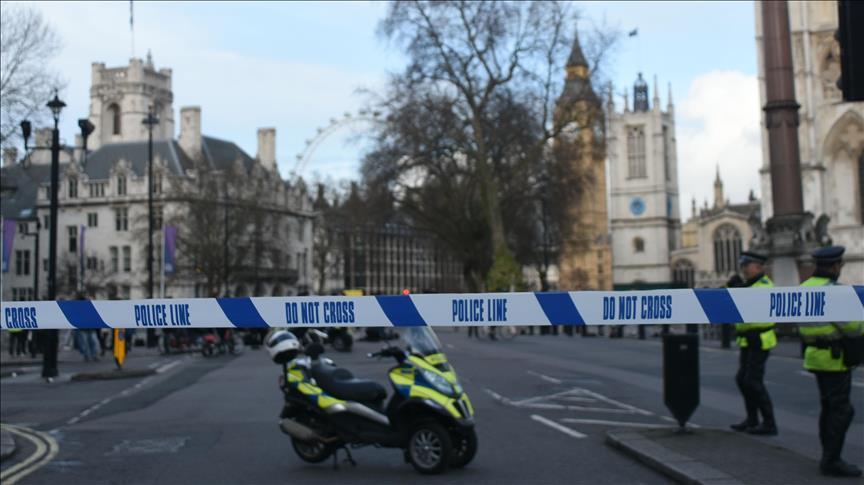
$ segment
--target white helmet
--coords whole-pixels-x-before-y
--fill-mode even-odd
[[[280,330],[271,334],[266,343],[267,350],[272,359],[275,363],[282,364],[286,363],[293,359],[298,353],[300,348],[300,344],[296,337],[291,332],[284,330]]]

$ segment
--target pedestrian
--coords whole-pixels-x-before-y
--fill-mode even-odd
[[[799,325],[799,333],[805,345],[804,368],[815,375],[819,393],[821,409],[819,421],[819,434],[822,451],[820,469],[823,475],[850,477],[858,477],[862,475],[861,469],[842,460],[841,454],[846,434],[853,419],[854,411],[850,400],[852,369],[861,363],[862,351],[861,345],[864,338],[864,321],[816,323]],[[841,246],[831,246],[818,249],[812,253],[816,266],[814,274],[800,285],[804,287],[829,286],[837,284],[843,264],[842,258],[845,248]]]
[[[734,430],[759,435],[774,435],[778,433],[773,411],[773,406],[764,381],[765,368],[771,349],[776,346],[777,340],[774,328],[776,324],[768,322],[736,324],[736,341],[739,347],[739,367],[736,377],[736,382],[744,401],[747,416],[743,422],[729,426]],[[740,254],[739,265],[744,287],[754,288],[765,287],[769,288],[774,286],[772,281],[764,272],[764,267],[767,257],[753,251],[746,251]],[[759,418],[760,413],[763,420],[760,425]]]
[[[478,327],[473,325],[468,327],[468,338],[470,338],[473,336],[479,338],[479,334]]]
[[[9,351],[10,357],[18,357],[26,354],[26,347],[27,331],[20,329],[9,329]]]

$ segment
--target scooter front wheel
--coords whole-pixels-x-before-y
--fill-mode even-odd
[[[438,474],[444,472],[449,466],[453,451],[450,436],[446,429],[436,422],[431,420],[417,423],[412,428],[408,442],[408,457],[414,469],[423,474]]]
[[[449,465],[454,468],[462,468],[466,466],[472,461],[476,454],[478,447],[478,442],[476,432],[474,428],[464,430],[454,431],[451,438],[453,446],[453,452]]]
[[[301,441],[295,438],[291,438],[292,445],[297,455],[304,461],[311,463],[319,463],[324,461],[332,455],[334,448],[332,445],[318,441],[311,442]]]

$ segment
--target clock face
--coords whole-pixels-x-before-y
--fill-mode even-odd
[[[642,215],[644,213],[646,206],[644,200],[640,197],[634,197],[631,201],[629,207],[632,214],[636,216]]]

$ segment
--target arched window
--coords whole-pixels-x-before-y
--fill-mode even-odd
[[[683,259],[676,262],[673,268],[673,280],[675,283],[680,284],[688,288],[693,288],[695,283],[695,268],[692,262],[685,259]]]
[[[110,132],[114,135],[121,135],[121,112],[119,106],[115,103],[108,106],[108,117],[111,123],[111,128]]]
[[[858,160],[858,187],[859,209],[860,210],[859,217],[859,222],[864,223],[864,153],[863,151]]]
[[[632,126],[628,127],[627,139],[628,147],[628,178],[646,178],[645,153],[645,143],[644,126],[639,126]]]
[[[117,177],[117,195],[126,195],[127,191],[127,181],[126,176],[122,175]]]
[[[644,252],[645,246],[644,240],[639,237],[637,237],[633,239],[633,244],[634,252],[639,253],[640,253]]]
[[[742,239],[740,233],[735,227],[730,224],[724,224],[715,231],[713,240],[714,246],[714,252],[715,272],[719,274],[726,274],[734,272],[737,268],[737,262],[742,249]]]

